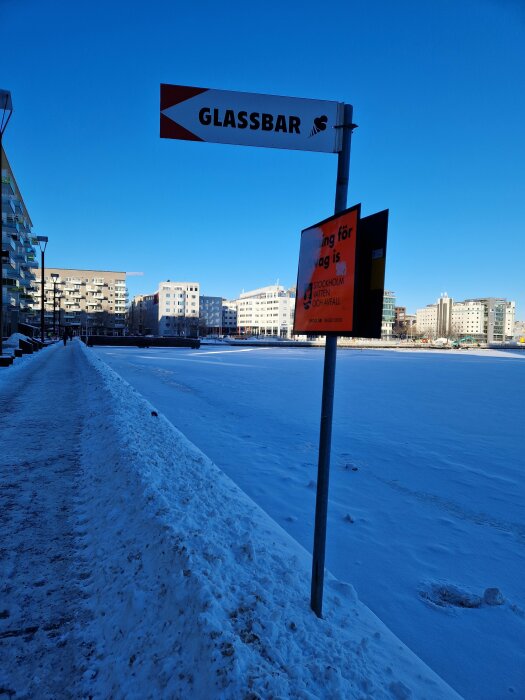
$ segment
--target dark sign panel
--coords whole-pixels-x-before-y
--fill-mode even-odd
[[[388,223],[388,210],[385,210],[360,219],[358,226],[357,255],[357,268],[355,292],[355,322],[351,337],[374,338],[380,338],[382,322]]]

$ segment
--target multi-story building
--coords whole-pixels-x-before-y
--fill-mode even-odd
[[[223,333],[228,334],[236,333],[238,328],[237,321],[237,301],[228,301],[223,298],[222,305],[222,325]]]
[[[237,327],[239,332],[244,335],[258,334],[268,336],[291,337],[292,332],[295,307],[295,288],[287,290],[279,285],[271,285],[265,287],[242,293],[235,302],[237,309]]]
[[[140,311],[139,319],[142,324],[142,333],[160,336],[174,336],[197,337],[199,328],[199,300],[200,286],[198,282],[173,282],[168,280],[160,283],[157,291],[153,294],[134,296],[134,303]],[[136,325],[137,332],[141,332]]]
[[[416,323],[416,318],[415,314],[408,314],[406,308],[407,307],[400,307],[396,306],[395,310],[394,333],[399,336],[404,337],[406,336],[411,337],[412,331]]]
[[[437,337],[437,304],[430,304],[423,308],[416,311],[416,325],[419,336],[420,335],[431,338]]]
[[[390,339],[393,334],[393,330],[395,319],[395,312],[396,300],[395,293],[390,291],[385,290],[383,298],[382,324],[381,331],[381,337],[384,339]]]
[[[512,339],[514,334],[515,314],[515,302],[500,298],[485,298],[471,300],[483,304],[485,309],[483,323],[483,333],[488,343],[495,343],[504,342]]]
[[[152,329],[148,327],[149,320],[148,309],[154,305],[152,303],[154,295],[135,295],[131,301],[128,311],[128,328],[131,335],[146,335],[152,333]]]
[[[459,337],[457,338],[469,336],[477,340],[485,340],[484,327],[485,310],[485,305],[477,301],[469,300],[461,302],[457,302],[453,304],[450,327],[444,336]]]
[[[452,319],[453,299],[449,298],[447,293],[445,291],[438,300],[436,306],[436,314],[437,324],[436,329],[437,337],[447,337],[450,335],[452,323]]]
[[[208,296],[202,295],[199,299],[200,335],[218,334],[222,334],[222,297]]]
[[[32,223],[11,167],[4,150],[2,150],[1,192],[2,208],[2,231],[1,250],[5,253],[0,262],[2,280],[3,318],[0,327],[6,337],[17,330],[19,322],[29,322],[31,315],[31,307],[35,290],[35,270],[38,266],[34,245],[37,241],[31,233]]]
[[[525,343],[525,321],[516,321],[514,328],[514,339],[522,343]]]
[[[416,312],[418,332],[430,338],[442,337],[447,338],[469,337],[479,342],[497,343],[512,339],[514,333],[515,311],[515,302],[499,298],[484,298],[470,299],[460,302],[455,302],[444,293],[437,302]]]
[[[102,335],[124,335],[126,324],[127,290],[126,288],[126,272],[57,268],[45,268],[44,291],[45,295],[44,306],[46,328],[50,331],[57,332],[64,326],[72,327],[79,333]],[[33,306],[35,318],[39,318],[40,308],[40,280],[37,284],[38,290]]]

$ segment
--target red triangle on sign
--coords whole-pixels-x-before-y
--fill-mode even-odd
[[[208,90],[208,88],[202,88],[165,84],[161,84],[160,89],[160,110],[162,111],[179,103],[192,98]]]
[[[160,138],[167,138],[196,141],[203,141],[203,139],[189,131],[176,122],[162,114],[160,116]]]

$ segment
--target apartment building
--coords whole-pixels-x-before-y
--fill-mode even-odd
[[[395,317],[396,297],[394,292],[385,290],[383,298],[382,323],[381,330],[381,337],[384,339],[391,339],[393,334],[393,329],[395,321]]]
[[[525,321],[516,321],[514,328],[514,340],[517,340],[522,343],[525,343]]]
[[[434,338],[439,337],[451,338],[470,337],[479,342],[496,343],[511,340],[514,334],[515,312],[515,302],[493,297],[470,299],[456,303],[444,293],[436,303],[416,311],[417,325],[418,332],[428,337]]]
[[[223,298],[222,305],[222,326],[224,334],[235,334],[238,328],[237,321],[237,301],[228,301]]]
[[[202,295],[199,299],[199,335],[222,334],[223,325],[222,320],[222,305],[223,301],[222,297],[210,296]]]
[[[199,329],[199,306],[200,286],[199,282],[173,282],[169,280],[160,283],[157,291],[152,294],[135,296],[133,300],[130,315],[135,317],[133,328],[133,332],[147,335],[197,337]]]
[[[126,327],[127,289],[126,287],[126,272],[77,269],[53,268],[46,268],[44,284],[44,307],[46,328],[49,333],[58,333],[63,326],[72,327],[76,332],[89,335],[123,335]],[[39,318],[40,308],[40,281],[36,282],[37,292],[33,306],[34,318]]]
[[[394,334],[401,336],[406,336],[411,337],[413,327],[416,323],[416,318],[415,314],[408,314],[406,307],[396,306],[395,309]]]
[[[4,150],[2,150],[1,189],[2,232],[1,245],[2,256],[0,260],[2,281],[2,318],[0,322],[0,329],[5,337],[16,331],[20,322],[30,322],[32,313],[31,308],[35,291],[35,271],[38,267],[37,257],[35,248],[36,240],[31,232],[32,222],[24,202],[23,198]]]
[[[141,294],[133,297],[128,310],[128,328],[131,335],[145,335],[152,334],[151,323],[156,323],[156,320],[150,318],[149,309],[153,309],[154,294],[147,295]]]
[[[244,335],[251,335],[251,334],[276,336],[290,338],[292,333],[295,307],[295,288],[286,290],[282,285],[271,285],[243,293],[234,301],[237,311],[237,327],[239,332]]]

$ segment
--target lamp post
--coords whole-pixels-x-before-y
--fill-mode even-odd
[[[51,273],[51,277],[53,281],[53,334],[56,338],[56,290],[57,280],[59,276],[58,273]]]
[[[45,293],[44,289],[45,281],[45,252],[48,241],[48,237],[44,236],[37,236],[37,241],[39,245],[41,253],[41,304],[40,315],[41,337],[42,344],[44,343],[45,337]]]
[[[63,294],[61,293],[60,289],[56,295],[58,302],[58,336],[60,339],[61,335],[61,302]]]
[[[3,332],[4,328],[3,317],[3,263],[4,257],[8,257],[8,253],[3,248],[3,217],[1,187],[1,176],[3,164],[3,150],[2,141],[5,130],[13,112],[11,94],[9,91],[0,89],[0,254],[0,346],[0,357],[3,353]]]

